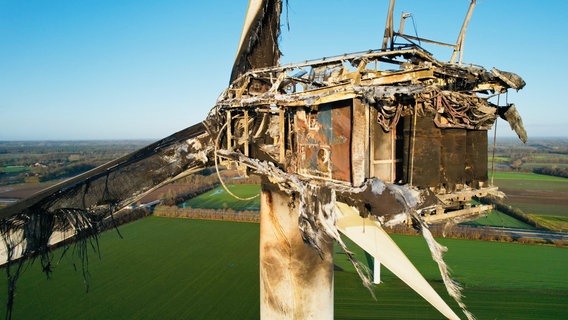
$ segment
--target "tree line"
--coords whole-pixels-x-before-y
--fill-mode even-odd
[[[568,178],[568,167],[559,167],[554,166],[550,167],[541,167],[533,169],[533,173],[545,175],[555,176],[559,177]]]

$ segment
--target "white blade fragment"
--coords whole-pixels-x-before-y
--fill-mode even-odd
[[[245,40],[246,34],[249,32],[255,18],[258,14],[262,7],[263,1],[261,0],[249,0],[247,12],[245,18],[241,35],[237,52],[237,58],[238,60],[238,55],[241,51]]]
[[[350,239],[380,262],[445,316],[449,319],[460,319],[431,286],[414,266],[397,245],[381,227],[373,221],[360,216],[356,209],[344,203],[337,202],[338,219],[336,225],[340,232]]]

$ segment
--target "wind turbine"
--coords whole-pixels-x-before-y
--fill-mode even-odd
[[[185,129],[135,152],[42,191],[0,211],[0,230],[5,244],[10,287],[7,316],[10,317],[17,273],[24,258],[39,256],[44,270],[50,270],[49,243],[59,229],[72,229],[74,241],[85,241],[98,233],[101,225],[112,221],[112,214],[166,184],[206,168],[233,165],[262,177],[260,255],[261,318],[266,319],[315,318],[333,319],[333,243],[337,242],[352,261],[366,286],[371,287],[371,281],[342,240],[340,233],[351,239],[393,272],[449,319],[459,318],[425,280],[382,228],[403,223],[412,224],[423,232],[450,294],[456,299],[468,318],[472,317],[459,298],[459,290],[449,277],[442,255],[443,249],[428,232],[428,224],[476,217],[488,210],[487,206],[470,206],[471,198],[500,193],[487,183],[487,131],[499,115],[505,118],[523,141],[527,138],[514,105],[498,106],[488,101],[493,95],[524,87],[524,80],[512,73],[461,65],[461,61],[441,62],[413,42],[414,38],[392,28],[394,0],[389,8],[383,49],[344,55],[289,65],[278,65],[280,54],[277,42],[282,4],[281,0],[250,0],[229,86],[221,95],[205,121]],[[472,1],[457,43],[452,47],[462,55],[465,30],[474,5]]]

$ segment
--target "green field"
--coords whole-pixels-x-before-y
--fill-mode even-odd
[[[568,179],[560,177],[530,173],[516,172],[494,172],[495,185],[504,188],[521,188],[528,187],[531,189],[539,189],[559,191],[568,191]]]
[[[24,166],[6,166],[4,167],[0,167],[0,173],[16,173],[25,171],[29,171],[29,168],[28,168]]]
[[[216,188],[189,200],[184,203],[186,207],[209,209],[230,208],[234,210],[259,210],[260,205],[260,201],[259,197],[245,201],[237,199],[225,191],[224,187],[220,186]],[[243,184],[239,185],[227,185],[228,189],[237,196],[241,198],[248,198],[259,194],[260,190],[260,185],[256,184]],[[181,207],[184,207],[182,203]]]
[[[100,241],[101,261],[92,254],[90,258],[90,291],[86,294],[80,269],[74,270],[73,261],[79,269],[80,260],[65,256],[57,266],[50,281],[42,274],[38,263],[33,266],[22,275],[18,286],[13,319],[257,319],[259,315],[258,240],[259,224],[149,217],[121,227],[122,240],[112,231],[103,234]],[[446,258],[456,278],[465,288],[466,302],[474,314],[480,319],[568,319],[568,280],[565,268],[568,262],[568,250],[562,248],[488,242],[445,239],[441,241],[450,248]],[[377,301],[372,299],[343,255],[337,250],[336,264],[345,271],[335,271],[335,319],[441,319],[440,315],[389,272],[383,269],[382,283],[376,287]],[[394,239],[447,301],[439,274],[421,237],[394,235]],[[5,303],[6,281],[2,276],[0,283],[0,303]],[[350,245],[360,259],[366,259],[361,251]],[[57,259],[62,251],[56,251]]]
[[[479,218],[471,222],[461,223],[465,225],[486,226],[490,226],[510,228],[525,229],[536,229],[528,224],[507,215],[496,210],[491,210],[485,217]]]

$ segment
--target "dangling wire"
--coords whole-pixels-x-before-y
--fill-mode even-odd
[[[496,141],[496,136],[498,120],[498,116],[495,121],[494,129],[493,146],[492,150],[491,169],[491,186],[495,185],[494,184],[494,161],[495,157]],[[498,107],[499,105],[499,101],[500,95],[498,95],[497,104]]]
[[[260,196],[260,194],[257,194],[253,196],[245,198],[240,197],[231,192],[225,184],[221,176],[219,171],[218,160],[219,156],[218,155],[218,147],[220,138],[222,133],[225,129],[227,127],[227,123],[226,122],[220,130],[215,141],[215,148],[214,152],[215,164],[216,173],[219,180],[222,186],[227,193],[236,199],[243,201],[248,201],[256,198]]]
[[[417,104],[415,103],[413,115],[412,128],[411,152],[410,174],[409,183],[412,187],[413,183],[413,177],[414,163],[416,136],[416,132],[417,110]]]
[[[412,20],[413,27],[415,32],[415,35],[418,40],[419,46],[423,46],[421,44],[420,38],[419,38],[415,22],[414,17],[412,14],[410,16]]]

